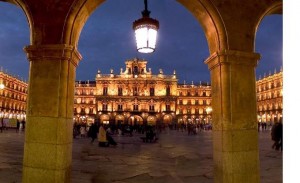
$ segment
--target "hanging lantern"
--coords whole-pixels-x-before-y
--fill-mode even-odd
[[[147,4],[147,0],[144,0],[145,8],[145,9],[142,13],[143,17],[133,22],[133,28],[135,32],[136,42],[138,52],[145,53],[151,53],[155,51],[155,47],[157,38],[157,32],[159,28],[159,22],[155,19],[150,18],[150,11],[148,11]]]

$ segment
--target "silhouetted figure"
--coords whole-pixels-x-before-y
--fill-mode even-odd
[[[96,124],[94,122],[89,129],[88,134],[88,138],[89,136],[92,140],[91,141],[92,144],[97,137],[98,129],[98,128]]]
[[[20,121],[17,119],[17,120],[16,132],[19,132],[20,125]]]
[[[273,139],[274,143],[272,146],[273,149],[279,150],[279,148],[282,152],[283,146],[283,126],[281,121],[276,123],[275,123],[272,128],[271,133],[272,141]]]
[[[21,121],[22,127],[23,132],[25,129],[25,121],[24,119]]]

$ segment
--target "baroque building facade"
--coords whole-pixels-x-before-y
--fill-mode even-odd
[[[13,119],[17,119],[22,120],[26,118],[26,108],[27,92],[27,88],[28,84],[26,82],[21,80],[16,77],[5,72],[4,72],[1,67],[0,74],[0,86],[1,84],[0,91],[0,116],[1,120],[6,119],[6,120]],[[13,126],[16,124],[7,124]]]
[[[125,70],[121,69],[119,74],[115,74],[113,70],[108,74],[103,74],[98,70],[95,81],[78,81],[75,83],[74,116],[74,121],[81,123],[89,123],[97,119],[102,123],[125,124],[158,124],[162,123],[167,124],[186,123],[190,122],[195,123],[207,123],[211,121],[211,88],[207,83],[196,85],[178,84],[178,81],[175,70],[172,75],[164,75],[162,68],[157,75],[153,74],[151,68],[147,69],[147,61],[135,58],[125,61]]]
[[[173,75],[164,75],[161,69],[158,75],[152,74],[151,68],[147,69],[147,61],[134,58],[125,62],[126,66],[126,70],[121,69],[120,74],[114,74],[113,70],[108,74],[102,74],[99,70],[94,81],[76,81],[75,86],[74,113],[74,121],[78,123],[92,123],[97,119],[105,123],[127,123],[131,124],[136,123],[142,124],[147,123],[153,124],[159,122],[170,124],[171,123],[211,123],[212,119],[211,96],[211,86],[207,83],[193,84],[179,84],[175,70]],[[257,121],[262,122],[271,123],[278,122],[283,116],[283,72],[282,69],[278,72],[274,71],[274,73],[259,79],[256,81],[257,103]],[[0,118],[9,119],[26,119],[27,83],[5,72],[1,68],[0,73],[0,84],[4,84],[4,88],[0,90]]]
[[[259,79],[256,83],[257,97],[257,114],[258,122],[266,123],[268,124],[276,122],[278,122],[282,119],[283,115],[283,74],[282,67],[279,73],[275,69],[274,74],[269,73],[269,75]]]

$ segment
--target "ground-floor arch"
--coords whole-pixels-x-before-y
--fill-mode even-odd
[[[141,116],[137,115],[133,115],[129,117],[128,120],[128,124],[131,125],[143,125],[144,120],[143,119]]]
[[[157,121],[157,117],[153,115],[151,115],[147,117],[147,124],[150,125],[156,125]]]
[[[164,122],[162,123],[168,125],[172,123],[173,119],[173,116],[170,114],[166,114],[165,116],[164,114],[162,121]]]
[[[101,114],[100,117],[100,123],[107,124],[109,124],[110,118],[111,117],[107,114]]]

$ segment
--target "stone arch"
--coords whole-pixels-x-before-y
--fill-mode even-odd
[[[44,14],[43,9],[35,8],[45,6],[42,1],[34,2],[35,6],[34,7],[31,1],[13,0],[8,0],[8,1],[21,7],[27,17],[30,28],[30,41],[32,45],[51,44],[64,44],[71,45],[77,48],[80,35],[82,29],[87,20],[91,15],[105,0],[84,1],[84,0],[75,1],[71,0],[66,0],[63,2],[52,3],[54,4],[46,7],[49,12],[47,16],[56,16],[65,17],[65,20],[58,20],[47,26],[36,23],[41,22],[40,19],[48,17],[41,16]],[[211,1],[207,0],[176,0],[194,15],[195,19],[201,24],[208,42],[209,50],[212,53],[219,50],[228,48],[227,37],[223,22],[216,8]],[[62,7],[59,9],[55,7]]]
[[[147,118],[147,124],[150,125],[156,125],[157,119],[157,117],[153,115],[149,115]]]
[[[142,125],[143,123],[143,118],[141,116],[137,115],[133,115],[128,118],[128,123],[129,125],[133,125],[137,124]]]
[[[188,9],[201,24],[208,42],[209,50],[212,56],[206,61],[211,71],[214,114],[214,150],[215,182],[232,182],[248,178],[247,182],[260,182],[258,170],[259,164],[257,147],[256,107],[254,102],[247,103],[243,101],[255,101],[255,84],[254,69],[259,55],[253,54],[255,33],[260,20],[267,14],[273,13],[280,9],[275,5],[280,1],[255,0],[248,2],[233,0],[214,1],[210,0],[177,0]],[[80,58],[77,48],[79,37],[84,24],[92,13],[105,0],[66,0],[62,1],[8,0],[22,8],[27,17],[30,28],[30,46],[26,48],[30,61],[36,61],[36,67],[30,71],[32,75],[38,73],[39,66],[51,66],[56,70],[53,60],[61,62],[63,66],[59,73],[52,73],[51,77],[44,75],[42,71],[38,77],[31,77],[29,94],[30,108],[27,112],[28,116],[27,130],[30,129],[30,134],[26,137],[24,154],[25,158],[23,182],[32,182],[30,177],[38,177],[42,182],[46,177],[39,176],[40,169],[32,169],[42,165],[46,166],[41,168],[46,172],[48,177],[54,177],[58,180],[70,180],[71,159],[65,157],[71,157],[71,117],[72,113],[69,106],[73,101],[72,97],[74,88],[73,84],[75,69]],[[36,133],[34,122],[43,118],[47,120],[50,128],[43,132],[45,138],[36,138],[40,135]],[[32,96],[48,84],[55,84],[50,93],[50,100],[46,102],[42,95],[32,101]],[[33,162],[32,154],[43,151],[37,149],[41,148],[41,144],[48,150],[53,150],[48,154],[57,154],[55,161],[51,158],[46,159],[42,156],[36,156]],[[57,166],[54,162],[61,162],[64,161],[63,168],[52,170]],[[51,138],[53,133],[61,135],[56,138]],[[45,110],[49,105],[54,106],[52,110]],[[57,119],[64,125],[57,126]],[[59,146],[63,153],[56,153]],[[62,87],[66,90],[57,90]],[[59,100],[64,97],[67,100]],[[240,170],[236,169],[240,167],[244,167]],[[238,139],[243,139],[242,143]],[[56,79],[54,81],[48,78]]]
[[[125,116],[123,115],[119,114],[115,116],[115,123],[119,125],[119,124],[123,124],[125,120]]]
[[[169,114],[167,114],[163,116],[163,124],[171,124],[173,119],[173,116]]]
[[[102,123],[110,120],[110,116],[106,114],[102,114],[101,116],[100,114],[100,123]]]
[[[266,8],[261,14],[258,20],[257,21],[255,28],[255,33],[254,33],[256,36],[256,33],[260,24],[264,17],[268,16],[266,15],[278,14],[282,14],[283,10],[283,2],[281,1],[273,1],[272,4],[271,4],[268,6]]]

